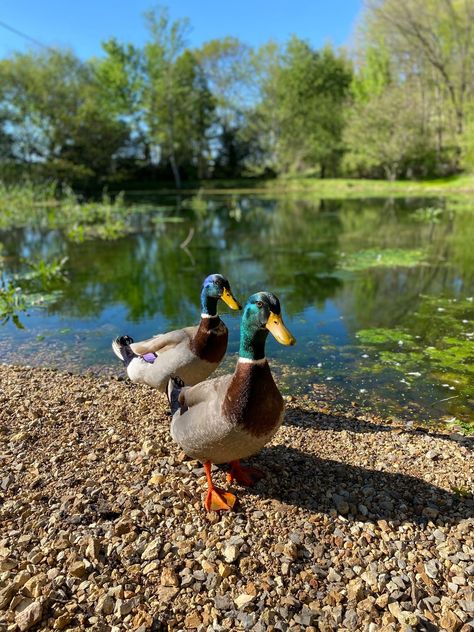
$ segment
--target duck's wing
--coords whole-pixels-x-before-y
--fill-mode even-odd
[[[179,397],[179,402],[182,408],[186,407],[189,409],[202,403],[210,404],[212,401],[217,405],[223,402],[233,374],[222,376],[201,382],[192,387],[184,387],[181,391]]]
[[[198,327],[194,326],[168,332],[163,334],[159,334],[149,339],[142,341],[132,343],[130,346],[133,352],[138,355],[143,355],[147,353],[158,353],[173,348],[182,343],[190,341],[196,334]]]

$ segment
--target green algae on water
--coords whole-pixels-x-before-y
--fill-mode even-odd
[[[376,267],[412,267],[420,265],[425,261],[426,257],[425,251],[420,249],[414,249],[410,250],[406,249],[390,248],[386,249],[372,249],[362,250],[355,253],[342,254],[338,267],[343,270],[356,272]]]

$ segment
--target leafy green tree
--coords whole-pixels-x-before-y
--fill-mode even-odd
[[[272,66],[272,70],[263,86],[264,99],[260,110],[263,116],[272,121],[268,131],[275,139],[275,154],[277,171],[300,171],[318,166],[322,177],[329,173],[335,174],[342,155],[343,110],[348,97],[352,74],[350,63],[341,55],[337,55],[329,46],[319,51],[313,50],[307,42],[294,37],[289,42],[281,58]]]
[[[432,153],[433,149],[430,136],[426,133],[421,105],[406,87],[391,86],[369,100],[355,103],[348,117],[344,137],[348,152],[344,160],[345,165],[348,170],[359,175],[372,175],[382,171],[389,180],[393,180],[402,175],[407,175]]]
[[[214,172],[219,175],[234,176],[240,175],[250,151],[250,144],[241,132],[245,127],[248,113],[251,109],[255,95],[255,83],[253,75],[252,50],[238,39],[233,37],[210,40],[194,52],[198,60],[215,101],[216,106],[214,124],[210,131],[211,143],[214,156]]]
[[[463,130],[466,101],[474,86],[474,0],[468,0],[388,0],[371,0],[368,5],[366,20],[371,26],[373,32],[382,33],[389,50],[398,64],[399,73],[422,74],[425,83],[437,82],[446,93],[448,102],[454,112],[456,132],[461,134]]]
[[[18,53],[0,63],[0,83],[2,87],[4,109],[8,116],[8,125],[14,140],[14,155],[17,161],[34,169],[59,178],[98,178],[112,170],[114,155],[127,140],[128,132],[126,125],[113,119],[101,106],[98,97],[98,86],[90,65],[82,62],[70,51],[50,50],[39,53]]]
[[[214,102],[207,85],[205,77],[194,54],[185,47],[188,24],[186,20],[170,21],[168,13],[164,8],[146,13],[146,18],[151,37],[144,50],[144,63],[146,78],[146,84],[144,90],[144,103],[146,124],[151,138],[158,147],[162,159],[169,161],[178,189],[181,185],[180,167],[187,159],[196,164],[201,170],[206,150],[206,132],[211,123]]]
[[[145,116],[143,105],[145,83],[143,51],[131,44],[123,44],[112,38],[101,44],[106,56],[92,60],[93,68],[97,82],[100,88],[99,95],[101,106],[112,116],[124,122],[130,127],[132,139],[136,146],[143,148],[142,157],[148,162],[150,153],[145,124]]]

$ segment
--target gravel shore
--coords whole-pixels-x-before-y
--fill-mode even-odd
[[[268,474],[253,489],[233,486],[239,502],[232,514],[207,514],[201,505],[206,482],[200,463],[188,459],[170,439],[166,399],[149,388],[110,378],[71,375],[46,369],[0,366],[0,630],[94,630],[106,632],[161,630],[349,631],[474,630],[474,464],[472,438],[394,426],[377,419],[357,418],[355,411],[330,415],[309,399],[288,398],[285,424],[270,445],[251,460]],[[224,471],[216,470],[214,479],[224,486]]]

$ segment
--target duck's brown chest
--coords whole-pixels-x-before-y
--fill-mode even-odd
[[[228,337],[228,329],[220,319],[220,317],[212,318],[202,319],[195,335],[190,344],[191,350],[202,360],[213,363],[219,363],[227,351]]]
[[[269,434],[275,427],[279,425],[284,407],[283,399],[273,379],[268,363],[261,364],[243,363],[239,362],[225,397],[222,411],[224,415],[234,423],[243,427],[257,437]]]

